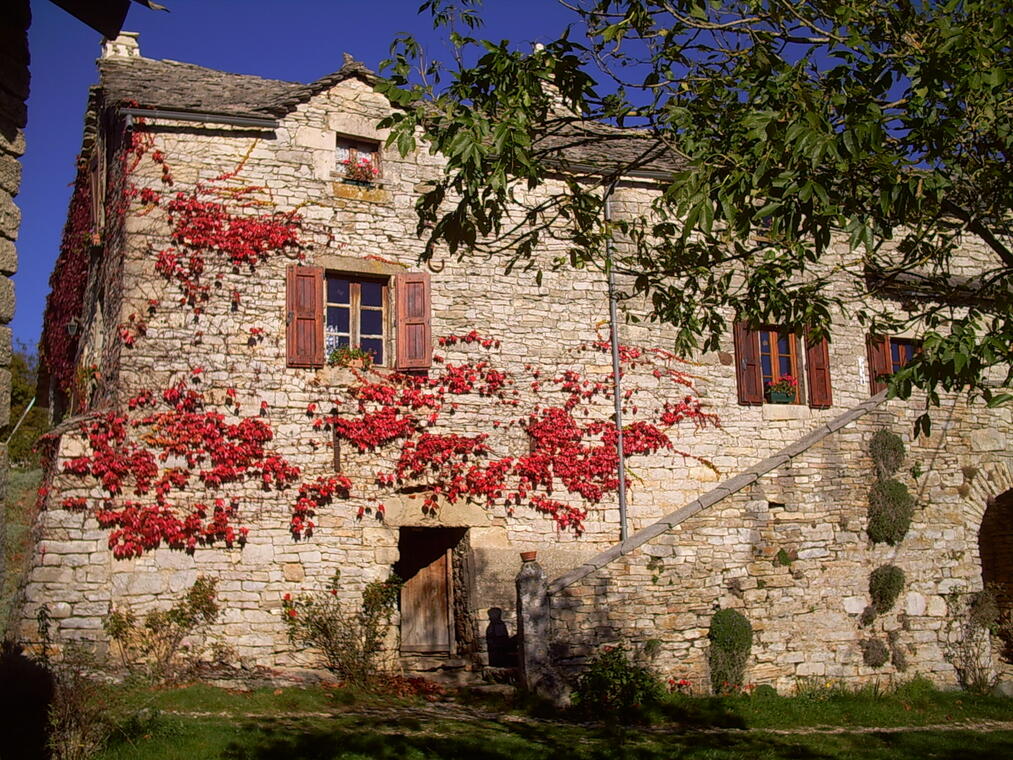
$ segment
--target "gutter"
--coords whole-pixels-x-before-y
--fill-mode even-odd
[[[219,124],[244,127],[250,127],[273,130],[279,126],[278,120],[266,117],[231,116],[231,115],[157,109],[146,109],[133,107],[119,108],[118,112],[126,117],[128,126],[133,126],[133,118],[152,118],[179,121]]]

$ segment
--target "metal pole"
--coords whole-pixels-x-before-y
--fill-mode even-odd
[[[622,392],[617,313],[618,296],[615,285],[613,266],[613,245],[611,229],[608,229],[606,241],[606,264],[609,304],[610,338],[613,372],[614,405],[615,425],[617,433],[617,455],[618,495],[620,519],[620,540],[624,542],[628,538],[623,430],[622,409]],[[607,224],[611,222],[611,198],[613,186],[609,185],[605,190],[604,205],[604,217]]]
[[[37,397],[33,397],[10,434],[4,445],[8,445],[28,414],[34,406]]]

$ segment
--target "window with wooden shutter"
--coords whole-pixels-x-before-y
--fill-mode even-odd
[[[879,378],[891,375],[907,365],[921,349],[921,341],[913,339],[870,335],[867,339],[867,350],[869,369],[870,391],[874,395],[886,389],[887,383]]]
[[[886,383],[880,380],[879,377],[891,374],[888,342],[885,337],[869,335],[867,339],[867,350],[870,390],[872,396],[886,389]]]
[[[430,278],[428,273],[409,272],[395,275],[396,303],[396,340],[397,370],[411,370],[428,369],[431,365],[432,357],[430,309]]]
[[[733,327],[738,395],[739,404],[752,405],[759,405],[763,403],[764,397],[759,358],[759,334],[748,329],[746,323],[736,321]]]
[[[289,266],[287,270],[287,287],[286,310],[287,364],[291,367],[321,367],[324,363],[323,320],[323,268],[308,266]]]
[[[814,408],[829,408],[832,404],[832,395],[828,343],[827,337],[823,337],[818,341],[813,342],[807,341],[806,350],[806,364],[809,395],[809,405]]]

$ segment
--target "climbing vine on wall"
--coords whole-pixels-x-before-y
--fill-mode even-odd
[[[511,514],[522,505],[549,516],[559,528],[581,533],[589,510],[618,490],[618,432],[611,420],[612,394],[607,358],[609,343],[599,337],[561,360],[559,369],[526,366],[522,375],[496,365],[501,341],[474,331],[442,337],[431,373],[407,374],[382,369],[350,370],[352,379],[335,397],[318,399],[301,412],[259,401],[259,415],[244,417],[235,387],[202,393],[200,366],[164,389],[139,391],[122,409],[89,416],[78,426],[87,451],[63,464],[64,476],[80,479],[88,495],[64,498],[63,508],[89,510],[109,534],[109,546],[117,558],[135,557],[160,546],[193,552],[200,546],[244,544],[251,515],[243,503],[256,491],[289,493],[289,530],[296,540],[312,537],[318,512],[336,500],[356,496],[356,518],[384,518],[384,499],[395,493],[419,493],[425,511],[466,500]],[[274,255],[301,256],[303,223],[297,212],[273,212],[262,188],[232,184],[243,165],[187,190],[178,189],[165,155],[153,149],[151,134],[132,133],[123,154],[119,213],[164,213],[169,245],[153,252],[153,270],[179,290],[178,307],[191,311],[196,322],[216,292],[226,298],[225,313],[237,312],[245,296],[236,278],[224,288],[225,274],[250,276],[259,263]],[[669,352],[622,345],[619,354],[627,385],[622,400],[630,422],[623,429],[624,452],[631,458],[664,453],[708,462],[675,447],[668,431],[684,421],[698,426],[717,423],[696,398],[686,365]],[[338,472],[321,470],[308,478],[282,455],[267,448],[274,436],[268,417],[274,413],[288,422],[300,414],[321,437],[314,446],[336,445],[362,461]],[[168,310],[159,299],[151,299],[117,326],[119,337],[128,348],[157,334],[156,317]],[[128,178],[146,156],[161,168],[162,191],[136,187]],[[263,328],[240,324],[237,316],[229,329],[255,350],[265,339]],[[637,404],[644,380],[655,387],[644,404]],[[480,409],[478,420],[462,423],[462,418]],[[587,366],[600,368],[598,374],[583,374]]]
[[[50,279],[50,293],[47,298],[41,344],[44,361],[57,387],[68,392],[73,385],[75,377],[75,357],[78,341],[78,331],[70,328],[81,316],[89,269],[89,250],[93,234],[91,190],[87,171],[79,166],[67,218],[61,241],[59,255]]]
[[[332,430],[335,440],[388,465],[375,471],[373,479],[380,492],[421,491],[424,511],[435,513],[441,505],[471,500],[512,513],[521,504],[549,515],[559,527],[581,532],[588,508],[618,490],[618,433],[611,419],[612,393],[608,375],[587,376],[572,368],[547,375],[529,364],[524,384],[512,373],[494,366],[492,356],[501,341],[472,332],[439,339],[439,346],[479,355],[457,363],[437,354],[435,370],[423,376],[376,369],[353,373],[355,379],[344,396],[320,403],[307,410],[316,430]],[[669,352],[624,346],[620,358],[628,383],[623,399],[627,415],[648,415],[623,427],[624,451],[629,458],[666,451],[712,465],[685,451],[677,450],[666,431],[684,421],[700,426],[718,422],[692,393],[692,380]],[[663,395],[677,398],[650,409],[640,409],[635,402],[643,388],[634,381],[638,372],[670,385]],[[462,434],[456,420],[468,396],[472,406],[495,409],[483,414],[488,432]],[[526,436],[527,453],[508,453],[509,429],[521,430]],[[601,340],[580,347],[579,354],[609,353],[609,344]]]
[[[64,474],[90,481],[104,496],[68,497],[61,503],[62,508],[90,510],[103,528],[110,529],[108,544],[117,558],[135,557],[162,545],[188,551],[222,542],[227,547],[244,544],[249,529],[240,525],[243,494],[250,494],[244,483],[266,492],[292,490],[300,476],[300,469],[266,446],[273,438],[272,428],[264,419],[219,411],[207,404],[205,394],[199,390],[201,369],[197,369],[158,394],[146,390],[131,398],[124,413],[107,412],[90,416],[79,424],[87,451],[63,463]],[[292,532],[299,536],[311,533],[313,525],[306,515],[340,495],[348,497],[349,480],[337,475],[299,484],[291,515]],[[194,500],[193,492],[208,494],[208,499]]]

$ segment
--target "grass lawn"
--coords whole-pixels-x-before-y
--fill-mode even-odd
[[[125,697],[130,709],[147,708],[141,719],[132,721],[99,757],[103,760],[221,758],[225,760],[358,760],[368,758],[407,760],[441,760],[448,757],[495,760],[627,758],[631,760],[757,758],[835,759],[868,758],[957,758],[973,760],[1013,757],[1013,731],[961,729],[956,723],[1013,720],[1013,700],[916,689],[918,700],[902,691],[890,696],[832,695],[826,698],[675,698],[653,713],[650,725],[592,725],[576,722],[573,716],[537,717],[510,706],[459,695],[454,701],[429,702],[359,694],[341,689],[263,689],[242,694],[200,685],[172,690],[134,690]],[[776,733],[818,725],[843,727],[843,733]],[[882,731],[847,727],[870,726],[886,729]],[[888,730],[898,726],[913,727],[904,731]]]
[[[31,540],[30,529],[36,513],[35,506],[37,491],[42,475],[42,470],[20,470],[12,468],[8,472],[6,503],[6,533],[0,551],[3,551],[5,571],[0,581],[0,637],[4,632],[8,620],[13,600],[23,576],[31,548]]]

